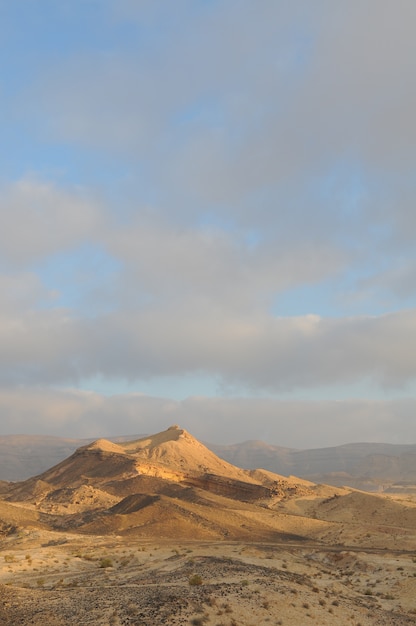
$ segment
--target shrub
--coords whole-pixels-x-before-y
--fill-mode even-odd
[[[205,615],[203,616],[194,617],[191,621],[192,626],[202,626],[208,621],[209,617]]]
[[[4,556],[4,560],[6,563],[10,563],[15,562],[15,557],[12,555],[7,555],[9,554],[5,555]]]
[[[113,563],[111,559],[109,558],[102,558],[100,562],[100,568],[106,568],[113,567]]]
[[[197,574],[193,574],[193,575],[189,577],[189,584],[193,586],[202,585],[202,578],[201,576]]]

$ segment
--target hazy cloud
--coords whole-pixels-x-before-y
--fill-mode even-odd
[[[416,189],[414,180],[416,80],[414,76],[416,4],[411,0],[366,0],[347,4],[325,0],[285,2],[232,0],[228,2],[79,2],[50,5],[42,20],[32,19],[37,7],[4,6],[4,58],[10,59],[0,93],[5,112],[0,126],[8,147],[0,157],[0,370],[4,416],[14,416],[16,426],[26,430],[31,421],[46,430],[55,422],[59,429],[88,434],[95,428],[110,429],[116,412],[129,431],[138,406],[143,411],[142,432],[149,419],[156,429],[195,410],[195,425],[208,440],[223,419],[232,440],[236,424],[252,438],[253,425],[277,443],[274,416],[292,415],[296,424],[309,424],[309,414],[322,425],[331,424],[344,439],[384,435],[393,441],[392,416],[407,428],[411,438],[410,403],[330,403],[340,387],[350,397],[357,385],[382,398],[384,393],[409,394],[416,380],[415,205]],[[253,396],[252,400],[224,398],[178,401],[164,400],[163,380],[201,376],[221,393]],[[72,390],[97,377],[108,383],[109,396],[120,382],[140,390],[147,381],[160,380],[160,399],[142,396],[109,398]],[[317,394],[324,388],[322,402],[286,405],[260,395]]]
[[[78,245],[96,234],[102,218],[98,209],[94,202],[81,193],[67,191],[48,182],[27,178],[4,186],[0,191],[0,215],[2,227],[0,231],[0,260],[11,265],[21,266],[41,260],[50,255]]]
[[[3,429],[4,434],[27,433],[40,433],[66,436],[91,437],[125,435],[142,435],[163,430],[172,424],[178,423],[203,441],[215,443],[237,443],[252,439],[261,439],[283,447],[306,448],[337,445],[351,441],[406,443],[416,438],[413,416],[415,411],[415,399],[383,401],[340,401],[288,402],[264,398],[218,398],[192,397],[182,401],[151,397],[140,394],[106,397],[95,393],[72,390],[54,390],[47,387],[29,390],[9,391],[0,390],[0,418],[8,418]]]
[[[124,262],[126,270],[126,280],[152,298],[176,302],[180,299],[184,304],[184,313],[192,300],[202,301],[207,307],[243,310],[270,303],[277,292],[304,282],[314,282],[335,274],[342,265],[342,254],[329,242],[318,249],[310,243],[303,246],[294,244],[275,247],[272,242],[253,244],[243,231],[227,231],[213,227],[200,228],[175,226],[166,220],[150,220],[145,217],[129,224],[127,228],[112,229],[107,236],[106,247],[115,256]]]
[[[3,316],[0,323],[0,379],[3,383],[16,384],[80,383],[82,379],[97,375],[134,380],[199,372],[215,377],[226,384],[244,384],[250,389],[266,390],[278,392],[327,385],[351,384],[366,378],[386,387],[402,388],[416,378],[415,311],[409,311],[380,316],[339,319],[325,319],[312,315],[300,317],[276,318],[269,316],[236,317],[203,307],[192,307],[186,314],[182,307],[162,311],[157,308],[132,313],[118,312],[92,319],[77,319],[64,310],[32,311],[20,316]]]

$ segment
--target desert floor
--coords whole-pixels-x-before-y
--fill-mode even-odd
[[[255,626],[268,625],[303,626],[308,624],[361,626],[416,624],[416,553],[356,547],[284,543],[280,544],[188,541],[168,542],[56,533],[32,529],[2,539],[0,558],[0,624],[7,626],[28,625],[56,626],[61,625],[170,625]]]

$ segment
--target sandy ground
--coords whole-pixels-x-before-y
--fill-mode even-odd
[[[0,554],[0,624],[5,626],[30,625],[55,626],[67,624],[88,625],[187,625],[238,626],[284,625],[301,626],[306,624],[363,626],[416,624],[416,553],[337,546],[324,547],[311,544],[257,544],[229,542],[183,542],[131,541],[117,537],[84,536],[49,532],[33,529],[3,539]]]

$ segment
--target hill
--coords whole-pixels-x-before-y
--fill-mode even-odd
[[[5,501],[25,506],[40,513],[39,520],[53,530],[76,530],[80,532],[105,534],[110,533],[184,537],[219,538],[226,536],[234,538],[253,537],[272,540],[289,532],[285,523],[274,523],[270,514],[259,515],[259,509],[282,497],[283,478],[266,472],[253,472],[238,468],[221,459],[186,431],[175,426],[163,432],[133,441],[116,443],[101,439],[81,447],[65,460],[39,475],[22,482],[10,484],[3,495]],[[287,493],[312,492],[313,486],[306,486],[304,482],[285,479]],[[33,515],[29,523],[34,524]]]
[[[389,501],[388,510],[382,507],[377,496],[310,482],[300,478],[283,476],[263,469],[253,470],[241,469],[220,458],[185,430],[174,426],[160,433],[131,441],[117,443],[101,439],[80,447],[66,459],[37,476],[21,482],[3,485],[1,518],[4,524],[47,528],[54,532],[66,531],[104,535],[113,534],[146,537],[217,539],[279,541],[285,537],[302,541],[324,541],[335,544],[347,540],[352,544],[368,543],[367,533],[371,532],[371,545],[384,547],[393,536],[392,527],[405,529],[406,543],[412,540],[416,526],[416,509],[402,502]],[[360,533],[356,533],[356,524],[359,516]]]
[[[207,448],[232,465],[247,469],[254,469],[260,467],[284,476],[295,475],[317,483],[322,483],[338,486],[344,485],[371,492],[400,493],[416,493],[416,445],[412,444],[405,445],[373,443],[358,443],[318,449],[300,450],[282,447],[259,441],[249,441],[231,445],[205,444]],[[20,481],[39,474],[68,457],[77,449],[91,443],[93,440],[73,439],[43,436],[10,435],[0,437],[0,490],[2,481]],[[112,443],[122,443],[128,441],[128,437],[111,438]],[[138,436],[133,440],[146,439],[142,436]]]

